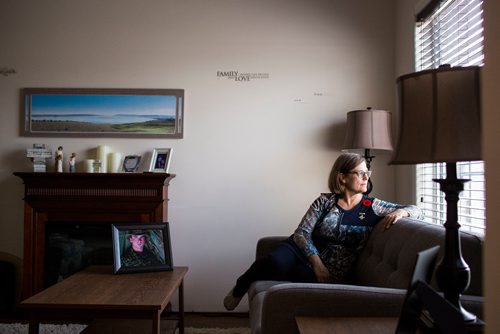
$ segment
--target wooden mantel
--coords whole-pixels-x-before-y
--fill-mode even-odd
[[[47,222],[109,223],[120,222],[151,223],[159,223],[168,221],[168,186],[170,181],[176,175],[161,173],[47,173],[17,172],[13,174],[23,179],[25,185],[24,202],[24,256],[23,293],[24,299],[44,289],[45,229]]]

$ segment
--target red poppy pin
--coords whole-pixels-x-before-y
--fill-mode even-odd
[[[366,200],[363,200],[362,204],[367,207],[370,207],[372,203],[369,199],[364,199]]]

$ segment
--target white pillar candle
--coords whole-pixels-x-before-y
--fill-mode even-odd
[[[120,172],[121,171],[121,167],[122,157],[121,153],[115,152],[109,154],[109,160],[108,171],[114,173]]]
[[[100,160],[101,164],[101,171],[102,173],[106,173],[107,171],[107,163],[108,159],[109,147],[104,145],[100,145],[102,146],[98,146],[97,151],[97,159]]]
[[[88,173],[93,173],[93,167],[94,159],[88,159],[86,160],[85,161],[85,171]]]

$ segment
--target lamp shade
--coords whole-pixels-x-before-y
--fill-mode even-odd
[[[367,110],[358,110],[347,112],[347,130],[343,146],[343,149],[368,149],[391,150],[393,149],[391,137],[391,113],[384,110],[374,110],[368,107]]]
[[[480,68],[476,66],[471,67],[450,67],[418,72],[399,77],[397,81],[399,93],[400,115],[400,123],[398,141],[390,164],[408,164],[481,160],[481,147],[480,136],[481,132],[480,109]]]

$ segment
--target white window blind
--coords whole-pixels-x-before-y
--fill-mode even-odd
[[[453,66],[470,66],[475,65],[482,66],[484,62],[483,41],[483,19],[482,0],[447,0],[440,1],[438,7],[426,18],[416,24],[415,44],[416,56],[416,67],[417,71],[437,68],[441,65],[446,64]],[[484,165],[483,161],[457,162],[457,177],[464,179],[471,179],[465,185],[458,204],[459,222],[462,226],[462,230],[467,230],[478,233],[484,233],[485,225],[485,196]],[[439,188],[439,184],[432,179],[443,179],[447,176],[444,162],[439,164],[417,164],[417,193],[418,205],[424,210],[427,220],[439,224],[444,224],[446,220],[446,203],[443,192]]]

